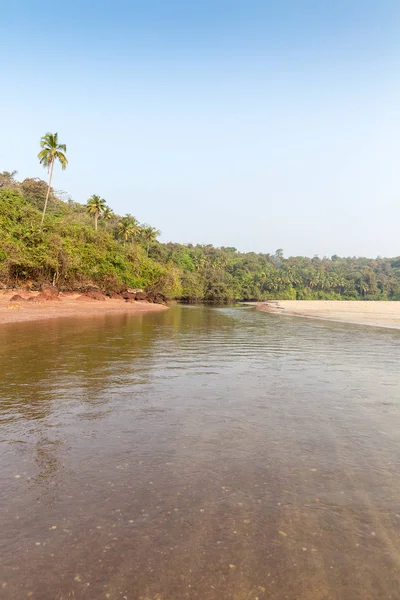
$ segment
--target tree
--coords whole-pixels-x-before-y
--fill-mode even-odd
[[[17,173],[16,169],[12,171],[4,171],[0,173],[0,188],[11,188],[16,187],[17,183],[15,179],[15,176]]]
[[[160,234],[161,232],[152,226],[146,225],[142,227],[141,234],[142,238],[145,242],[146,243],[147,255],[148,258],[149,254],[149,248],[151,243],[155,242],[157,238]]]
[[[128,240],[134,238],[137,232],[138,228],[137,223],[135,219],[129,215],[125,216],[119,223],[118,228],[118,235],[124,238],[124,246]]]
[[[65,154],[67,149],[65,144],[59,144],[58,139],[58,133],[48,133],[41,138],[40,145],[42,149],[38,155],[39,162],[46,168],[48,169],[49,175],[49,182],[41,221],[41,225],[43,225],[46,210],[51,187],[52,176],[53,176],[54,165],[57,160],[60,162],[62,170],[65,170],[68,164],[68,161]]]
[[[28,198],[34,206],[41,210],[44,205],[45,200],[47,195],[48,185],[45,181],[39,178],[27,178],[19,185],[25,198]]]
[[[98,228],[98,218],[103,214],[106,209],[106,201],[98,195],[93,194],[88,200],[86,207],[87,213],[94,217],[95,225],[96,232]]]
[[[133,239],[141,232],[141,228],[139,223],[135,217],[130,214],[126,214],[119,223],[118,235],[124,238],[124,245],[129,238]]]
[[[110,207],[106,206],[103,211],[102,215],[102,219],[108,221],[114,218],[114,216],[115,216],[113,211]]]

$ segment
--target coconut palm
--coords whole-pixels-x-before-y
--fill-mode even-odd
[[[135,238],[141,231],[141,227],[139,222],[134,216],[129,213],[127,213],[124,218],[126,220],[130,222],[134,228],[135,230]]]
[[[59,144],[58,139],[58,133],[47,133],[41,138],[40,145],[42,149],[38,155],[39,162],[46,168],[48,169],[49,175],[49,180],[47,192],[45,200],[41,222],[42,226],[47,208],[48,199],[50,194],[51,185],[54,167],[54,165],[57,160],[60,162],[62,170],[66,169],[68,162],[65,154],[67,150],[65,144]]]
[[[119,222],[118,229],[118,235],[124,238],[124,246],[130,238],[133,239],[137,233],[137,223],[135,219],[129,215],[125,217]]]
[[[87,213],[94,217],[95,225],[95,229],[97,232],[98,224],[98,219],[104,212],[106,208],[106,201],[99,196],[94,194],[88,199],[86,207]]]
[[[155,242],[157,238],[161,233],[160,231],[155,228],[148,225],[144,225],[141,231],[141,235],[143,240],[145,241],[147,250],[147,258],[149,255],[149,248],[151,243]]]
[[[102,214],[102,219],[108,221],[110,220],[115,216],[113,211],[110,207],[106,206],[103,211]]]

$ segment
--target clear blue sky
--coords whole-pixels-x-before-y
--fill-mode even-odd
[[[0,28],[1,86],[0,170],[18,169],[20,177],[47,176],[36,160],[40,136],[54,130],[68,147],[69,168],[55,173],[54,186],[69,192],[74,199],[83,203],[93,192],[102,195],[117,213],[128,213],[163,230],[162,240],[235,246],[241,250],[270,252],[283,247],[285,254],[400,256],[400,34],[400,2],[384,0],[155,0],[39,2],[14,0],[2,3]]]

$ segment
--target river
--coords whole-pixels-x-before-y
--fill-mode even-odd
[[[172,307],[169,311],[135,316],[115,315],[85,319],[65,319],[7,325],[0,327],[0,597],[4,600],[30,598],[34,600],[124,600],[374,600],[400,597],[400,331],[264,314],[250,308]]]

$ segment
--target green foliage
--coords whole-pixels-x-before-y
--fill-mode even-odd
[[[98,219],[107,209],[107,218],[111,218],[108,207],[106,205],[106,201],[98,195],[94,194],[87,200],[86,210],[88,214],[94,217],[95,225],[95,229],[97,232],[98,224]]]
[[[67,150],[65,144],[59,144],[58,139],[58,133],[46,133],[41,139],[40,144],[41,150],[38,155],[39,162],[46,168],[50,170],[51,166],[57,161],[59,161],[63,170],[65,170],[68,164],[68,161],[65,155]]]
[[[148,225],[140,225],[132,215],[119,216],[114,214],[99,196],[92,196],[86,207],[71,200],[64,202],[52,192],[45,228],[41,228],[41,209],[48,185],[40,180],[26,179],[21,183],[15,180],[15,173],[2,172],[0,176],[0,281],[9,285],[17,285],[29,280],[40,282],[54,282],[62,289],[69,289],[91,284],[99,285],[102,289],[117,289],[121,287],[139,287],[191,302],[225,303],[239,300],[290,299],[327,299],[400,300],[400,256],[391,259],[343,258],[335,255],[330,258],[285,257],[280,249],[273,254],[240,253],[233,247],[216,248],[210,245],[163,244],[157,241],[159,231]],[[93,217],[100,220],[98,231],[93,228]]]

